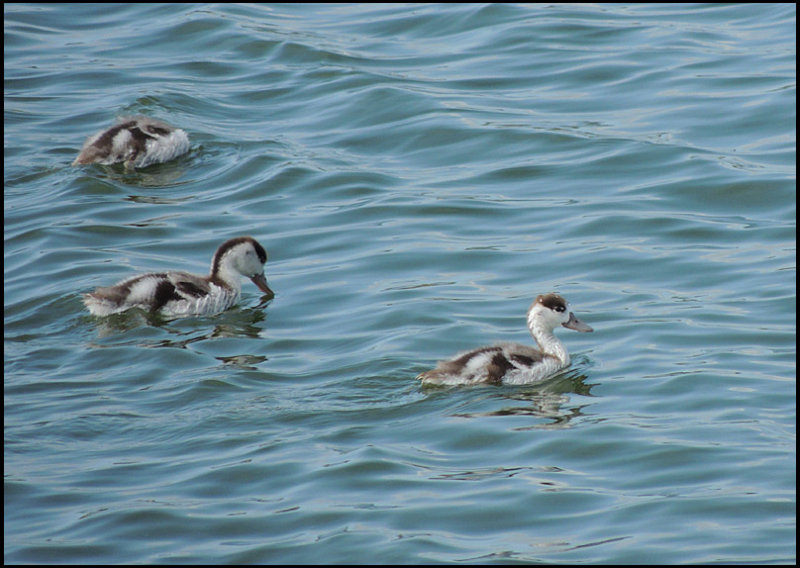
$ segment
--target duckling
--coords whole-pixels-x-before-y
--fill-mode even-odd
[[[439,362],[436,368],[422,373],[416,378],[426,385],[451,385],[484,383],[495,384],[524,384],[545,380],[570,364],[570,357],[566,348],[552,332],[556,327],[561,326],[581,332],[593,332],[592,328],[580,320],[570,311],[568,302],[559,294],[549,293],[537,296],[529,309],[527,316],[528,327],[539,348],[515,343],[503,343],[479,348],[459,354],[449,360]]]
[[[126,169],[141,168],[154,164],[166,162],[188,152],[190,147],[188,135],[182,130],[160,121],[145,116],[121,117],[116,124],[89,137],[86,141],[72,166],[95,163],[106,165],[123,162]]]
[[[139,308],[168,317],[175,317],[195,315],[209,315],[226,310],[237,302],[241,293],[240,276],[247,276],[264,294],[275,295],[267,284],[263,268],[268,256],[265,250],[253,237],[244,236],[228,240],[219,247],[213,257],[210,274],[205,276],[179,271],[156,272],[143,274],[126,279],[110,287],[100,287],[83,296],[84,303],[92,315],[103,316],[123,312],[132,308]]]

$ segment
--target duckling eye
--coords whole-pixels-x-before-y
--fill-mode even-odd
[[[560,313],[561,313],[565,312],[566,308],[563,306],[559,306],[561,305],[557,306],[556,305],[555,310]]]

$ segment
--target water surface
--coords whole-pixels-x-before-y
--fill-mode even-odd
[[[8,563],[794,563],[796,556],[796,244],[796,14],[794,4],[406,5],[5,4],[4,195],[4,561]],[[79,294],[141,271],[175,268],[203,272],[220,242],[243,233],[257,237],[268,249],[267,277],[277,296],[266,303],[247,281],[240,305],[218,316],[159,322],[135,313],[99,320],[84,311]],[[551,290],[564,294],[595,333],[558,332],[572,353],[572,367],[544,383],[520,387],[421,389],[413,377],[457,351],[500,340],[530,342],[523,315],[535,295]],[[69,167],[85,138],[123,114],[148,114],[186,129],[192,152],[170,163],[130,172],[119,166]]]

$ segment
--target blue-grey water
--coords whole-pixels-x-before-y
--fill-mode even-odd
[[[229,4],[4,4],[4,561],[8,563],[795,563],[796,554],[796,9],[794,4],[239,5]],[[244,234],[258,238],[270,252],[266,272],[276,297],[266,302],[247,280],[238,306],[218,316],[162,321],[135,313],[104,319],[88,316],[79,294],[142,271],[175,268],[203,273],[221,241]],[[563,294],[595,333],[558,332],[574,357],[570,369],[543,383],[529,386],[421,389],[414,377],[450,354],[500,340],[529,342],[524,313],[535,295],[551,290]],[[69,166],[87,136],[127,114],[148,114],[187,130],[192,152],[169,163],[129,172],[121,166]]]

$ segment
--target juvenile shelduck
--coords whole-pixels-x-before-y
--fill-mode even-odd
[[[561,326],[581,332],[592,332],[592,328],[575,317],[564,298],[554,292],[537,297],[529,309],[527,317],[528,327],[539,348],[515,343],[501,343],[462,353],[449,360],[440,362],[435,369],[424,372],[417,377],[425,385],[451,385],[484,383],[495,384],[525,384],[544,380],[570,364],[570,357],[566,348],[552,332],[556,327]]]
[[[171,160],[189,151],[190,147],[188,135],[182,130],[160,121],[145,116],[121,117],[116,124],[89,137],[72,165],[78,165],[96,163],[107,165],[123,162],[128,169],[139,168]]]
[[[273,295],[264,275],[264,265],[267,259],[267,251],[252,237],[237,237],[224,242],[214,255],[209,276],[204,276],[178,271],[173,271],[143,274],[126,279],[111,287],[100,287],[90,293],[84,294],[84,303],[93,315],[102,316],[123,312],[131,308],[138,308],[168,317],[214,314],[226,310],[237,302],[241,293],[240,276],[247,276],[264,294]]]

